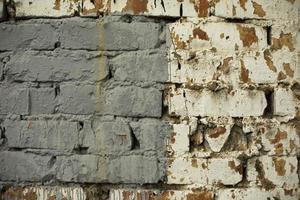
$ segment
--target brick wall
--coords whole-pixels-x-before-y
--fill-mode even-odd
[[[300,0],[91,0],[0,0],[0,179],[1,199],[52,200],[84,200],[99,199],[122,200],[244,200],[299,199],[300,145],[300,117],[299,14]]]

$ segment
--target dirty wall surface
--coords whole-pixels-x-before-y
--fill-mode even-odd
[[[98,199],[123,200],[259,200],[296,200],[300,198],[299,182],[300,160],[300,118],[299,15],[300,0],[93,0],[20,0],[8,1],[0,0],[0,179],[1,199],[52,200],[75,200]]]

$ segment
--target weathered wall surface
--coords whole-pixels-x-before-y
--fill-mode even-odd
[[[159,200],[172,199],[176,200],[279,199],[297,200],[300,196],[299,183],[300,161],[300,117],[299,14],[300,0],[92,0],[17,0],[4,2],[0,0],[0,146],[0,199],[55,200],[61,199]]]

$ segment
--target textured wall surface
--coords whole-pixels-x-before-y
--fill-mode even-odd
[[[0,200],[91,200],[95,199],[130,200],[298,200],[300,196],[300,79],[299,52],[300,48],[299,17],[300,0],[48,0],[0,0],[0,189]]]

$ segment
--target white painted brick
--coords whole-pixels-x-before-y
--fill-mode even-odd
[[[214,48],[214,51],[227,51],[231,52],[245,50],[260,50],[267,47],[267,37],[266,32],[263,28],[254,25],[250,25],[218,22],[214,22],[202,24],[200,23],[197,25],[191,22],[176,22],[169,25],[169,29],[172,42],[174,45],[175,49],[186,49],[191,51],[204,50],[208,50]]]
[[[127,199],[134,200],[148,200],[146,199],[153,200],[167,199],[170,200],[191,200],[196,199],[209,200],[213,200],[214,195],[212,192],[208,191],[202,191],[180,190],[155,190],[125,189],[114,189],[110,191],[110,200],[129,200]]]
[[[267,0],[254,0],[250,1],[246,0],[245,1],[235,0],[220,0],[215,6],[215,15],[218,16],[228,18],[246,18],[279,19],[297,19],[297,8],[299,8],[299,1],[294,1],[276,0],[271,1]],[[242,2],[246,2],[243,5]]]
[[[115,14],[124,13],[138,15],[161,16],[180,17],[180,9],[182,9],[182,16],[189,17],[207,17],[209,13],[209,4],[208,0],[198,0],[194,1],[186,0],[179,1],[169,0],[163,0],[164,7],[160,1],[150,0],[135,1],[133,0],[117,0],[111,3],[111,12]]]
[[[65,1],[59,0],[60,1],[52,0],[15,0],[16,6],[16,16],[18,17],[39,16],[58,17],[65,16],[71,16],[78,10],[80,3],[80,1],[74,0],[63,0]]]
[[[300,137],[295,126],[284,124],[283,124],[279,126],[274,126],[270,128],[266,129],[265,133],[262,134],[262,144],[264,151],[267,151],[269,155],[296,155],[296,153],[300,152]]]
[[[290,89],[280,88],[276,88],[274,92],[274,115],[283,116],[289,116],[292,118],[295,116],[296,112],[296,98],[295,98],[293,93]]]
[[[282,50],[273,52],[267,48],[264,52],[249,52],[242,56],[241,61],[243,63],[245,70],[248,70],[248,76],[249,82],[259,84],[273,84],[279,81],[290,82],[294,79],[294,73],[297,67],[296,60],[296,54],[292,53]],[[238,64],[241,65],[241,63]]]
[[[273,189],[275,186],[287,188],[296,188],[299,182],[298,178],[297,171],[298,162],[296,157],[278,157],[260,156],[262,157],[253,158],[248,160],[247,167],[247,179],[254,184],[259,185],[267,189]]]
[[[94,16],[99,14],[100,13],[108,13],[110,8],[110,0],[94,0],[93,2],[89,0],[82,0],[83,4],[83,6],[82,10],[81,15],[86,16]]]
[[[190,129],[188,125],[184,124],[174,124],[173,127],[173,132],[169,141],[168,142],[168,147],[169,153],[173,156],[178,156],[183,155],[189,152],[189,135]]]
[[[197,184],[201,185],[212,184],[216,184],[220,183],[226,185],[233,185],[239,182],[242,178],[242,174],[240,162],[236,159],[209,159],[187,158],[180,157],[173,159],[169,159],[169,165],[167,171],[167,184]]]
[[[269,191],[263,190],[259,188],[247,188],[245,189],[223,189],[219,190],[217,196],[218,196],[218,200],[226,200],[230,199],[235,200],[253,200],[257,199],[262,200],[275,199],[294,200],[298,200],[297,193],[298,193],[297,189],[285,190],[280,188],[276,188],[273,190]]]
[[[260,91],[233,90],[229,95],[227,92],[223,91],[216,93],[206,90],[198,91],[187,89],[178,88],[178,89],[173,88],[169,98],[169,113],[172,115],[195,116],[228,116],[237,117],[256,116],[260,116],[262,115],[267,104],[264,93]]]
[[[276,84],[278,81],[291,83],[295,78],[295,73],[297,69],[297,56],[295,52],[290,52],[286,49],[282,50],[274,51],[267,49],[263,51],[250,51],[239,54],[224,52],[200,51],[193,53],[190,51],[183,50],[169,51],[169,61],[168,65],[169,75],[169,81],[173,83],[185,83],[189,85],[206,84],[212,81],[217,80],[221,81],[227,84],[237,85],[240,83],[265,84]]]
[[[216,126],[215,128],[207,129],[205,133],[205,139],[208,143],[210,147],[213,152],[220,152],[222,148],[227,140],[231,132],[231,129],[233,126],[232,120],[231,123],[227,124],[216,124]]]

